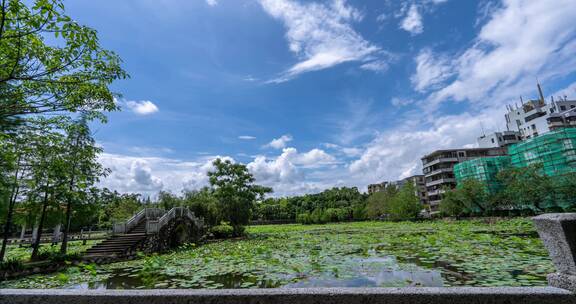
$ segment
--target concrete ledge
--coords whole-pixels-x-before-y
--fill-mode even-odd
[[[569,275],[561,273],[552,273],[547,276],[547,278],[549,285],[555,287],[568,290],[573,292],[576,291],[576,276],[572,275]]]
[[[561,304],[576,303],[576,296],[566,290],[550,287],[490,288],[459,287],[449,288],[416,288],[323,288],[301,289],[246,289],[224,290],[16,290],[10,289],[0,290],[0,303],[5,304],[215,304],[219,303],[234,304],[318,304],[322,303],[339,304],[450,304],[454,303],[471,304],[508,304],[512,303],[533,304]]]

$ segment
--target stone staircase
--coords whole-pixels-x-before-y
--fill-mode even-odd
[[[193,221],[195,226],[199,227],[203,227],[203,219],[198,219],[187,207],[175,207],[167,211],[156,208],[144,208],[125,222],[115,224],[113,228],[113,235],[100,243],[87,250],[85,254],[85,259],[94,261],[121,258],[132,257],[136,251],[147,245],[151,242],[154,244],[162,243],[158,236],[161,229],[177,218],[186,218]]]
[[[100,243],[94,246],[86,251],[86,257],[90,258],[93,257],[107,257],[122,256],[126,255],[141,242],[145,240],[146,236],[146,221],[144,220],[139,223],[127,233],[114,235]]]

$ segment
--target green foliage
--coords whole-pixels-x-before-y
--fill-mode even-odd
[[[316,194],[308,194],[300,196],[277,198],[269,198],[261,202],[257,202],[252,219],[257,220],[265,221],[282,220],[294,221],[302,223],[316,223],[354,220],[364,220],[366,217],[365,212],[366,196],[359,192],[357,188],[353,188],[343,187],[339,188],[335,187]],[[305,218],[310,216],[315,212],[315,222]],[[327,212],[328,214],[322,215]]]
[[[250,219],[253,205],[255,201],[263,198],[264,194],[271,192],[272,189],[264,187],[254,184],[254,178],[245,165],[233,163],[229,160],[216,159],[213,164],[215,170],[208,172],[210,183],[214,190],[214,197],[218,200],[219,208],[223,219],[229,222],[234,229],[234,235],[239,237],[243,232],[243,226],[247,225]]]
[[[440,212],[445,216],[453,216],[457,217],[462,215],[465,213],[466,209],[462,199],[459,191],[446,188],[444,191],[439,207]]]
[[[383,191],[379,191],[371,194],[368,198],[366,206],[366,214],[368,218],[375,219],[379,218],[387,213],[387,207],[390,203],[393,198],[397,195],[398,189],[393,185],[388,185]]]
[[[542,167],[539,163],[525,168],[511,168],[503,171],[498,174],[498,178],[502,181],[504,188],[500,194],[500,197],[505,205],[510,205],[522,209],[529,209],[535,212],[543,212],[548,204],[555,199],[555,190],[551,177],[547,176],[542,173]]]
[[[10,258],[5,261],[1,262],[0,263],[0,271],[4,271],[15,272],[23,270],[24,268],[23,264],[21,259],[15,258]]]
[[[223,239],[232,237],[234,234],[234,229],[229,223],[225,222],[221,222],[220,224],[215,226],[211,227],[210,231],[214,236],[215,238],[219,239]]]
[[[392,220],[409,220],[417,218],[419,214],[423,207],[420,203],[419,197],[416,194],[416,190],[412,182],[406,182],[401,188],[390,200],[389,204],[385,206],[385,210]]]
[[[89,112],[91,116],[101,116],[98,112],[115,110],[114,95],[109,89],[109,85],[115,80],[127,77],[126,71],[122,70],[120,58],[112,52],[100,47],[96,31],[88,27],[81,25],[65,14],[63,2],[59,0],[12,0],[3,2],[0,6],[0,86],[0,126],[4,129],[15,122],[24,115],[48,113],[79,112]]]

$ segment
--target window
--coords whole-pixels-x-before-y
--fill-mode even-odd
[[[570,105],[571,110],[572,109],[576,107],[575,105]]]
[[[465,152],[461,151],[458,152],[458,157],[465,157]]]
[[[491,141],[493,143],[495,143],[494,138],[492,138]]]
[[[566,106],[560,106],[560,110],[563,111],[567,110],[566,109]]]
[[[532,124],[531,128],[532,126],[532,130],[536,130],[536,128],[535,124]]]

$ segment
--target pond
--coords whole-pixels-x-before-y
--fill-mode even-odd
[[[136,260],[99,266],[89,265],[70,268],[64,273],[31,277],[0,283],[1,288],[71,288],[94,289],[187,288],[262,288],[343,287],[462,286],[546,286],[546,274],[555,270],[530,221],[524,218],[487,223],[480,221],[441,221],[417,223],[404,222],[400,223],[369,222],[305,226],[301,225],[282,225],[249,227],[247,239],[220,241],[199,246],[187,245],[169,254],[149,256]]]

